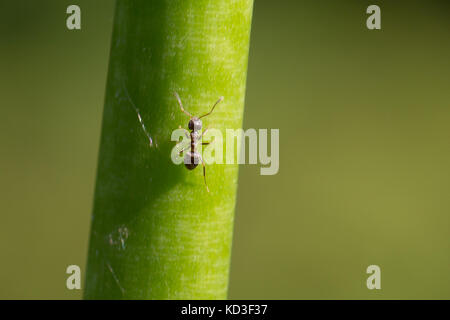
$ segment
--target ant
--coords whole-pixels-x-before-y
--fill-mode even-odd
[[[209,192],[208,186],[206,182],[206,174],[205,163],[200,153],[197,152],[196,147],[198,143],[209,129],[205,129],[201,134],[202,126],[202,122],[200,119],[209,115],[213,112],[216,105],[222,101],[225,97],[220,97],[209,112],[199,117],[194,116],[184,109],[180,98],[176,92],[173,92],[183,113],[184,113],[191,118],[188,123],[189,133],[186,129],[186,136],[190,141],[190,145],[182,149],[179,153],[180,155],[186,150],[190,148],[190,151],[185,152],[184,158],[184,162],[185,166],[188,170],[192,170],[196,168],[200,162],[202,163],[203,171],[204,182],[206,187],[207,192]],[[203,142],[202,140],[202,145],[207,145],[212,142]]]

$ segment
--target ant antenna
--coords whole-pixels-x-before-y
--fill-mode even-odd
[[[189,116],[190,118],[194,118],[193,117],[187,110],[185,110],[183,106],[180,98],[178,94],[176,93],[178,92],[174,92],[174,96],[175,96],[178,102],[182,112]]]
[[[217,104],[224,100],[224,98],[222,95],[218,100],[213,106],[211,110],[207,113],[199,117],[199,119],[206,116],[210,115],[213,111]]]

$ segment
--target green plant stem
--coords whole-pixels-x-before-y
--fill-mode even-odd
[[[171,132],[179,126],[187,127],[188,117],[180,111],[172,92],[177,91],[186,109],[194,115],[206,113],[221,95],[226,99],[203,122],[204,127],[220,129],[225,136],[225,128],[241,129],[243,112],[252,8],[253,0],[125,0],[117,1],[108,77],[88,259],[85,293],[86,299],[224,299],[227,295],[228,280],[238,169],[237,165],[212,164],[206,167],[209,194],[204,185],[201,165],[191,172],[182,165],[173,165],[170,155],[175,142],[171,142]],[[135,106],[141,116],[146,129],[153,142],[152,146],[138,119]]]

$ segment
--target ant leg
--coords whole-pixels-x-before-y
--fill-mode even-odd
[[[199,119],[209,115],[212,113],[217,104],[221,102],[221,100],[222,102],[224,98],[222,95],[213,106],[211,110],[207,113],[199,117]]]
[[[181,156],[182,153],[190,147],[191,146],[186,146],[186,147],[180,150],[179,152],[179,156]]]
[[[202,133],[199,137],[198,135],[197,142],[203,139],[203,137],[207,132],[209,128],[206,128]]]
[[[209,128],[206,128],[202,133],[201,137],[203,137],[205,135]]]
[[[203,140],[202,139],[205,134],[208,130],[208,128],[204,130],[201,136],[199,136],[197,141],[196,142],[196,146],[198,142],[202,141],[201,143],[203,146],[211,144],[214,140],[214,136],[213,139],[209,142],[203,142]]]
[[[179,125],[179,129],[183,129],[185,133],[186,138],[189,140],[190,140],[190,135],[188,131],[188,130],[185,129],[180,126]],[[190,147],[190,142],[187,146],[180,151],[180,156],[181,154],[184,150],[185,150]],[[177,142],[177,146],[178,145],[184,142],[184,140]]]
[[[206,187],[207,192],[210,192],[208,186],[206,182],[206,168],[205,163],[202,157],[200,155],[200,159],[202,163],[203,171],[204,182]]]
[[[179,96],[176,92],[174,92],[174,96],[175,96],[177,100],[182,112],[189,116],[190,118],[194,117],[186,110],[185,110],[182,104],[181,100]]]
[[[203,142],[202,140],[202,145],[207,146],[209,144],[213,143],[214,141],[215,136],[214,138],[213,136],[213,139],[209,142]]]
[[[215,138],[214,136],[213,139],[209,142],[203,142],[202,140],[202,145],[208,145],[214,142],[214,138]]]
[[[182,148],[179,152],[180,157],[182,153],[186,150],[192,146],[189,144],[186,145],[186,146]],[[181,141],[177,143],[176,146],[177,146],[183,143],[183,141]]]
[[[181,125],[179,125],[179,129],[183,129],[185,133],[186,138],[190,139],[190,136],[189,131],[181,127]]]

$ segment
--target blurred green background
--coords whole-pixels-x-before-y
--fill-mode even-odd
[[[450,298],[450,3],[446,1],[356,1],[352,0],[256,1],[253,21],[244,128],[280,128],[280,172],[274,176],[259,176],[259,165],[241,166],[231,269],[229,298],[306,299],[385,299]],[[66,290],[66,266],[76,264],[85,267],[93,196],[114,4],[112,0],[41,1],[5,0],[0,3],[0,211],[0,298],[81,299],[81,292]],[[78,4],[82,11],[82,31],[70,31],[65,27],[66,9],[69,4]],[[371,3],[381,6],[382,31],[371,31],[366,28],[366,9]],[[381,290],[367,290],[365,269],[373,263],[381,267]]]

